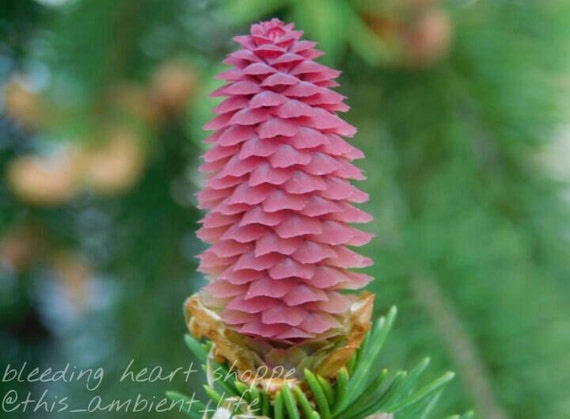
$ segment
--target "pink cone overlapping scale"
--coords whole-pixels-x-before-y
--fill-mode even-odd
[[[354,136],[356,129],[336,115],[349,109],[342,95],[332,90],[340,73],[313,60],[322,55],[313,42],[301,40],[302,33],[275,19],[252,26],[250,35],[235,38],[242,48],[228,56],[224,62],[233,67],[217,76],[228,83],[215,91],[212,96],[225,98],[215,109],[217,116],[204,127],[215,132],[206,140],[213,146],[205,155],[201,170],[206,178],[205,188],[198,194],[199,206],[208,212],[197,235],[211,246],[200,255],[200,270],[211,279],[205,291],[223,303],[222,318],[227,325],[240,333],[258,338],[286,342],[315,338],[340,326],[340,316],[346,313],[354,298],[340,291],[364,287],[372,278],[360,272],[351,270],[369,266],[372,260],[355,252],[352,247],[366,244],[373,236],[349,224],[371,221],[371,216],[353,204],[367,201],[367,195],[351,184],[350,180],[362,180],[365,176],[351,161],[363,157],[362,153],[342,138]]]

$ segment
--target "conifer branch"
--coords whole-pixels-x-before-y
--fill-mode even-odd
[[[476,405],[482,417],[489,419],[505,419],[509,417],[501,406],[496,401],[487,369],[475,346],[462,326],[455,310],[434,281],[426,276],[412,278],[411,285],[416,299],[430,318],[441,338],[445,343],[448,351],[459,371],[459,379],[464,382],[464,387]]]

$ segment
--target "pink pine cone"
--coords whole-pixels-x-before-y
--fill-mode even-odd
[[[235,67],[217,76],[229,83],[212,93],[213,97],[227,97],[215,110],[218,115],[204,127],[215,131],[206,141],[214,144],[206,154],[200,170],[206,174],[206,186],[198,195],[200,208],[208,210],[197,236],[212,246],[200,255],[200,271],[208,275],[212,282],[204,289],[215,302],[226,325],[244,335],[290,343],[331,333],[342,325],[340,320],[354,300],[354,296],[341,294],[340,290],[361,288],[371,280],[369,276],[347,270],[369,266],[372,261],[350,250],[347,246],[360,246],[370,241],[372,235],[352,227],[348,224],[368,222],[373,217],[352,205],[366,201],[369,197],[348,181],[365,179],[360,170],[351,164],[352,160],[363,157],[362,153],[340,137],[353,137],[357,130],[335,114],[349,110],[343,96],[329,88],[339,86],[334,80],[341,73],[312,60],[322,55],[313,42],[300,40],[302,32],[293,30],[293,25],[274,20],[252,25],[250,35],[233,38],[244,48],[229,55],[223,63]]]

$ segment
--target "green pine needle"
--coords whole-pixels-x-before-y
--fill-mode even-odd
[[[407,406],[417,402],[422,399],[439,390],[452,379],[453,379],[456,373],[450,372],[446,372],[445,374],[431,383],[425,386],[419,390],[411,396],[400,406],[396,406],[399,410]]]
[[[410,396],[417,385],[419,379],[421,375],[425,370],[429,364],[430,361],[429,358],[425,358],[414,368],[408,373],[399,390],[398,393],[387,407],[391,411],[397,411],[404,407],[405,407],[406,400],[402,400]]]
[[[290,389],[287,385],[281,387],[281,392],[283,399],[284,404],[289,418],[294,419],[300,419],[300,413],[293,395]]]
[[[440,390],[435,393],[419,402],[407,409],[405,409],[401,412],[398,413],[398,416],[403,419],[407,418],[410,419],[428,419],[440,398],[444,390]]]
[[[240,397],[247,401],[251,403],[253,401],[252,394],[250,389],[251,387],[241,382],[237,381],[236,380],[235,385],[235,386],[239,393],[238,393]]]
[[[305,368],[305,378],[309,387],[315,398],[318,407],[320,412],[323,419],[331,419],[331,412],[330,407],[326,398],[325,393],[317,379],[313,373]]]
[[[224,395],[219,393],[214,389],[207,385],[204,385],[203,387],[206,393],[210,398],[212,400],[217,404],[219,405],[222,400],[223,396]]]
[[[262,392],[256,387],[258,386],[251,386],[249,389],[251,393],[251,400],[250,407],[251,405],[253,411],[258,413],[262,408],[263,406],[263,399],[261,395]]]
[[[275,396],[274,403],[274,419],[283,419],[284,417],[284,408],[283,399],[281,391],[278,391]]]
[[[265,392],[261,392],[262,402],[262,415],[265,416],[269,416],[271,409],[270,400],[269,395]]]
[[[306,395],[298,386],[294,386],[293,393],[301,410],[303,413],[304,417],[310,418],[314,411]]]
[[[399,371],[384,393],[379,402],[383,406],[383,410],[390,412],[394,411],[391,406],[399,395],[399,391],[403,388],[407,375],[407,371]]]
[[[338,406],[337,408],[339,412],[344,410],[349,404],[353,402],[358,395],[362,394],[369,381],[365,378],[369,375],[369,372],[374,370],[373,366],[381,350],[395,319],[397,312],[396,308],[392,307],[386,317],[381,317],[377,322],[371,333],[366,345],[362,347],[357,355],[360,359],[356,367],[352,379],[353,385],[352,392],[343,394],[337,402]]]
[[[184,406],[184,409],[180,411],[193,419],[202,419],[203,415],[202,412],[206,411],[206,405],[196,400],[178,392],[173,391],[169,391],[165,393],[169,399],[175,402],[182,402]]]
[[[338,410],[339,404],[345,397],[349,380],[349,376],[348,371],[343,367],[339,372],[337,376],[336,389],[336,404],[334,409],[335,417]]]
[[[220,388],[223,392],[229,396],[238,396],[242,393],[235,387],[236,381],[232,382],[229,378],[228,380],[222,379],[217,379],[219,380],[214,380],[214,385]],[[202,368],[206,373],[207,371],[207,366],[203,364]],[[231,375],[227,376],[231,378]]]
[[[334,391],[329,381],[322,377],[317,375],[316,377],[321,387],[322,388],[326,398],[329,405],[333,405],[335,401],[335,396]]]
[[[186,345],[192,353],[201,363],[206,364],[207,360],[207,353],[199,342],[189,334],[186,334],[184,338]]]
[[[364,393],[357,398],[352,405],[359,406],[364,406],[365,410],[379,405],[379,400],[382,396],[384,392],[382,389],[382,385],[384,381],[388,375],[388,370],[384,369],[381,373],[376,376]],[[334,416],[340,417],[338,414]]]
[[[385,369],[375,376],[370,373],[377,368],[380,353],[395,319],[397,311],[392,307],[386,317],[380,318],[375,326],[365,338],[362,345],[345,367],[341,368],[334,382],[318,375],[307,369],[303,372],[308,391],[304,391],[297,385],[292,388],[284,385],[273,397],[263,389],[240,382],[235,374],[229,370],[227,364],[219,364],[207,355],[212,345],[202,345],[195,339],[188,335],[185,340],[193,354],[209,366],[204,371],[220,371],[225,373],[224,380],[214,380],[214,386],[204,386],[207,396],[218,405],[223,404],[225,399],[232,397],[247,402],[249,412],[272,418],[309,419],[362,419],[370,415],[381,412],[389,414],[397,413],[400,419],[427,419],[441,395],[446,384],[453,378],[454,374],[448,371],[439,378],[426,385],[419,387],[422,377],[430,362],[429,358],[425,358],[409,371],[397,371],[392,380],[388,381],[389,372]],[[206,418],[203,413],[205,406],[195,400],[190,404],[190,399],[178,393],[167,393],[172,400],[182,400],[190,405],[186,412],[191,418]],[[461,416],[454,416],[447,419],[472,419],[473,413],[469,412]]]
[[[356,356],[352,356],[346,366],[346,369],[349,375],[352,375],[357,364],[358,358],[357,354]],[[363,345],[368,338],[369,334],[366,334],[364,341],[363,339]]]

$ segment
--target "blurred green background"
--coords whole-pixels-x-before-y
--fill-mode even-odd
[[[160,366],[166,373],[193,361],[182,342],[185,328],[181,307],[184,299],[205,282],[194,270],[202,245],[194,235],[200,215],[193,196],[201,184],[196,168],[204,148],[202,126],[210,117],[214,102],[206,95],[218,85],[213,76],[222,69],[221,59],[236,47],[230,38],[247,32],[250,24],[274,16],[293,22],[326,53],[322,61],[343,71],[338,90],[349,98],[348,120],[360,129],[354,142],[368,157],[359,162],[369,179],[359,186],[372,196],[365,206],[376,218],[368,228],[378,236],[364,251],[376,260],[371,272],[378,314],[397,304],[400,314],[383,359],[385,366],[408,367],[426,355],[431,356],[433,376],[449,368],[458,376],[445,392],[434,418],[475,407],[480,419],[570,418],[570,211],[569,206],[570,155],[570,2],[563,0],[218,0],[0,0],[0,375],[9,367],[46,368],[104,368],[105,377],[97,391],[86,390],[85,380],[46,382],[0,381],[0,397],[15,389],[20,398],[43,395],[54,409],[0,411],[0,418],[77,417],[77,413],[57,412],[57,400],[67,396],[71,407],[85,407],[95,395],[107,401],[142,396],[159,400],[166,389],[188,392],[201,388],[201,373],[156,383],[119,381],[131,359],[135,370]],[[92,412],[91,417],[157,417],[157,413]],[[166,418],[183,417],[173,410],[159,415]]]

